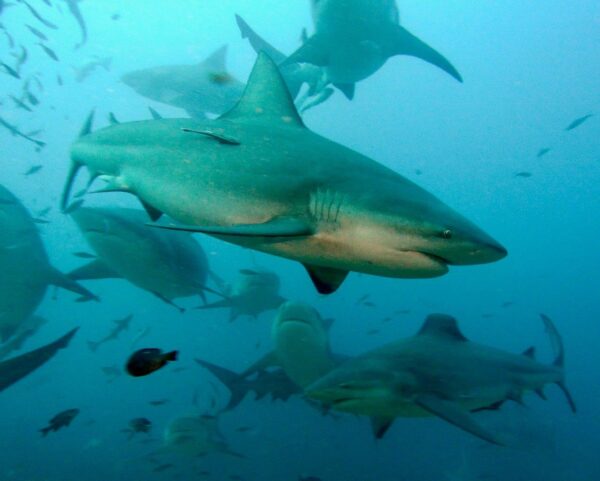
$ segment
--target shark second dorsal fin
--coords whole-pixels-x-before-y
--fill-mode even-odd
[[[282,125],[305,127],[295,106],[286,84],[277,66],[267,54],[261,51],[250,75],[246,88],[242,97],[235,107],[220,118],[233,121],[240,120],[248,121],[267,122],[273,126]]]
[[[430,314],[427,318],[417,334],[419,336],[423,336],[421,335],[438,337],[446,340],[461,341],[467,341],[467,338],[463,335],[458,326],[457,320],[452,316],[444,314]]]
[[[226,60],[228,45],[224,45],[215,51],[200,64],[203,66],[212,69],[216,71],[224,71],[226,68]]]

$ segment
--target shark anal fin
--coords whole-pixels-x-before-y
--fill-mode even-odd
[[[536,352],[535,347],[532,346],[525,350],[522,355],[531,359],[535,359],[535,354]]]
[[[504,445],[497,437],[487,431],[474,420],[472,416],[458,405],[449,401],[444,400],[432,395],[422,395],[416,398],[415,403],[427,411],[454,425],[459,428],[488,442],[499,445]]]
[[[300,47],[279,65],[281,67],[297,63],[309,63],[317,66],[324,67],[329,64],[329,56],[327,50],[323,47],[323,43],[318,35],[314,35],[305,41],[301,47]]]
[[[405,55],[419,58],[443,70],[460,82],[463,81],[462,77],[453,65],[443,56],[438,52],[405,29],[397,24],[393,37],[393,43],[390,47],[390,55]]]
[[[87,289],[78,283],[75,278],[65,274],[50,266],[50,276],[49,283],[54,285],[81,295],[83,299],[100,301],[98,297]]]
[[[377,417],[371,417],[371,422],[373,433],[376,439],[382,439],[385,435],[393,423],[395,418]]]
[[[121,276],[111,269],[99,259],[96,259],[72,271],[68,275],[69,278],[75,280],[91,280],[115,278],[120,278]]]
[[[199,226],[175,225],[149,224],[150,226],[169,230],[175,230],[202,233],[213,235],[248,237],[301,237],[313,234],[313,229],[304,222],[298,219],[281,217],[273,219],[267,222],[259,224],[244,224],[229,226]]]
[[[348,100],[352,100],[354,98],[355,90],[355,85],[354,83],[350,84],[343,84],[335,83],[334,86],[338,89],[345,95]]]
[[[164,213],[155,208],[146,202],[140,199],[140,201],[145,210],[150,218],[153,222],[157,221],[163,214]]]
[[[215,140],[221,144],[234,146],[241,145],[240,141],[232,137],[226,135],[222,133],[209,130],[197,130],[186,128],[182,128],[181,131],[189,133],[194,133],[202,135],[211,138]]]
[[[336,291],[348,275],[348,271],[333,268],[316,266],[304,264],[305,267],[318,292],[322,294],[330,294]]]

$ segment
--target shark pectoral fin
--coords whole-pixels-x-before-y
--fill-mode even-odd
[[[49,283],[54,285],[81,295],[81,300],[94,300],[99,301],[99,298],[94,294],[81,285],[73,278],[63,273],[52,267],[50,267],[50,274]]]
[[[306,269],[318,292],[322,294],[330,294],[336,291],[343,282],[347,276],[349,272],[340,269],[325,267],[303,264]]]
[[[335,83],[334,86],[338,89],[345,95],[348,100],[352,100],[354,96],[355,90],[355,84],[343,84]]]
[[[229,226],[200,226],[149,224],[150,226],[169,230],[174,230],[203,233],[213,235],[248,237],[299,237],[308,236],[313,234],[313,229],[303,221],[298,219],[286,217],[280,217],[261,224],[244,224]]]
[[[371,417],[371,422],[373,433],[376,439],[382,439],[388,430],[394,422],[394,418],[380,417]]]
[[[394,32],[392,45],[390,45],[390,55],[406,55],[416,57],[438,67],[446,72],[460,82],[463,81],[462,77],[453,65],[443,56],[438,52],[402,27],[397,25]]]
[[[280,67],[291,65],[295,63],[308,63],[322,67],[327,66],[329,62],[329,57],[328,52],[319,36],[315,35],[307,39],[305,43],[289,56],[286,60],[279,64]]]
[[[154,222],[158,220],[163,214],[163,212],[155,208],[146,202],[140,199],[140,201],[143,207],[152,221]]]
[[[98,259],[96,259],[68,273],[68,277],[73,280],[91,280],[115,278],[119,278],[122,277]]]
[[[497,437],[487,431],[475,421],[470,414],[455,403],[444,400],[432,395],[421,395],[415,399],[415,403],[419,406],[432,414],[437,416],[465,431],[493,444],[504,445]]]

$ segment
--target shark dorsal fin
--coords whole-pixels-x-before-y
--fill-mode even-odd
[[[426,319],[417,335],[432,336],[446,340],[461,341],[467,341],[467,339],[461,332],[458,326],[457,321],[454,317],[444,314],[430,314]]]
[[[226,67],[226,58],[228,46],[224,45],[215,51],[200,64],[216,71],[225,71]]]
[[[251,73],[243,96],[233,109],[223,115],[221,119],[266,122],[273,125],[282,124],[293,126],[303,127],[304,125],[297,111],[292,98],[277,66],[267,54],[261,51]]]

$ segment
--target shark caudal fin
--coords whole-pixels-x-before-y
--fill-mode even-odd
[[[230,398],[228,404],[221,411],[228,411],[233,409],[242,402],[248,391],[247,381],[241,375],[222,367],[200,359],[195,358],[195,362],[210,371],[212,375],[216,377],[230,392]]]
[[[552,320],[544,314],[539,314],[542,320],[548,333],[555,354],[555,358],[553,365],[563,371],[563,377],[556,383],[564,394],[573,413],[577,411],[576,405],[572,396],[566,386],[564,379],[564,365],[565,357],[563,341],[561,336]]]

